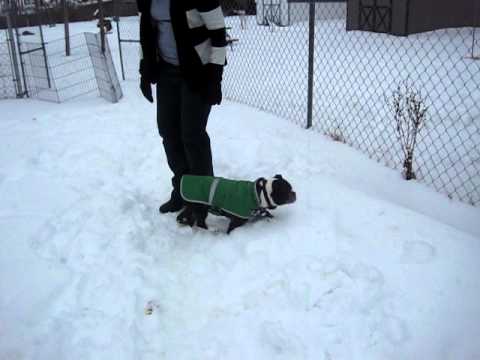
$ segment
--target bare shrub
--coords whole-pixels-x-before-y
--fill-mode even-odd
[[[404,158],[403,167],[403,174],[406,180],[416,179],[416,176],[413,167],[414,154],[417,143],[417,137],[419,133],[423,128],[427,117],[427,108],[425,99],[420,92],[411,84],[405,81],[392,93],[391,98],[386,100],[389,107],[393,113],[396,134],[401,146]]]

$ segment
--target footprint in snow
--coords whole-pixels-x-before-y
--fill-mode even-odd
[[[401,258],[401,262],[405,264],[422,264],[430,262],[434,258],[436,253],[435,248],[431,245],[423,241],[406,241],[403,245],[402,253]]]
[[[383,332],[389,342],[396,345],[400,345],[404,343],[408,340],[409,336],[409,332],[405,322],[401,319],[395,316],[386,316],[383,322]]]
[[[305,353],[304,344],[296,336],[285,329],[280,322],[263,322],[261,329],[261,340],[263,345],[268,348],[271,356],[268,358],[287,359],[305,359]]]

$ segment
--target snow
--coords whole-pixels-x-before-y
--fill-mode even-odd
[[[157,208],[169,195],[170,176],[155,122],[155,107],[142,98],[136,82],[122,82],[125,97],[116,105],[97,98],[82,98],[59,104],[28,100],[2,100],[0,109],[0,359],[81,360],[126,359],[326,359],[400,359],[480,359],[480,303],[480,225],[480,209],[451,199],[416,181],[405,182],[397,171],[384,167],[354,149],[291,123],[299,120],[297,103],[292,101],[282,118],[228,100],[212,110],[209,125],[216,175],[248,180],[280,173],[291,182],[298,196],[297,203],[275,210],[273,220],[249,224],[226,236],[227,219],[209,215],[210,232],[177,226],[174,214],[160,215]],[[275,105],[278,93],[266,101],[261,88],[270,84],[243,76],[257,102]],[[72,35],[96,29],[94,23],[72,24]],[[243,38],[233,52],[238,58],[248,54],[247,39]],[[43,29],[48,39],[61,37],[61,27]],[[264,69],[256,74],[258,80],[275,69],[259,61]],[[263,34],[273,38],[286,28]],[[230,86],[226,97],[240,96]],[[109,40],[116,61],[117,44]],[[128,53],[134,59],[138,55],[133,46]]]
[[[0,227],[1,231],[0,278],[0,359],[383,359],[479,359],[480,282],[478,278],[480,247],[479,209],[449,199],[416,182],[404,182],[397,172],[379,165],[349,147],[300,128],[283,119],[228,101],[213,110],[209,124],[216,174],[227,177],[249,179],[281,173],[292,182],[298,197],[297,203],[275,210],[275,220],[249,224],[226,236],[227,219],[209,216],[210,231],[178,227],[173,214],[158,215],[158,205],[168,197],[170,177],[154,118],[154,107],[141,98],[135,83],[123,83],[125,97],[115,106],[100,99],[75,100],[64,104],[52,104],[29,100],[1,101],[0,150]]]

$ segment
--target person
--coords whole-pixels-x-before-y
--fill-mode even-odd
[[[169,0],[137,0],[140,17],[140,39],[142,54],[140,62],[140,88],[143,95],[148,101],[153,102],[152,84],[156,84],[157,116],[158,131],[162,139],[168,165],[173,174],[170,199],[159,207],[160,214],[182,210],[183,204],[180,194],[180,181],[183,174],[213,176],[213,171],[210,139],[206,129],[207,123],[212,105],[221,104],[222,98],[221,84],[224,64],[226,66],[226,33],[224,16],[218,0],[203,0],[194,2]]]

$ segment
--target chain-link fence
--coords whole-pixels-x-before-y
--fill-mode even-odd
[[[12,70],[11,61],[10,49],[9,45],[6,40],[0,40],[0,99],[15,98],[16,94],[14,79],[14,75]]]
[[[4,99],[15,98],[19,92],[18,85],[20,81],[20,77],[18,71],[18,60],[16,57],[16,53],[13,51],[14,43],[13,37],[8,34],[7,30],[0,30],[0,99]]]
[[[121,72],[123,80],[130,79],[134,79],[138,77],[139,61],[140,52],[139,43],[139,29],[138,16],[133,16],[131,17],[115,17],[116,29],[118,44],[120,59]]]
[[[444,29],[400,37],[369,31],[346,31],[347,3],[325,2],[314,4],[287,3],[280,1],[262,3],[262,15],[246,19],[248,25],[242,29],[240,17],[227,18],[230,36],[239,40],[228,57],[224,88],[227,97],[270,111],[304,126],[311,126],[316,130],[361,150],[370,156],[394,168],[401,168],[405,160],[394,115],[388,103],[397,87],[406,81],[412,89],[422,96],[428,109],[425,127],[419,132],[413,160],[417,179],[432,185],[438,190],[452,197],[474,204],[480,204],[480,61],[473,59],[480,51],[479,43],[473,38],[475,27]]]

